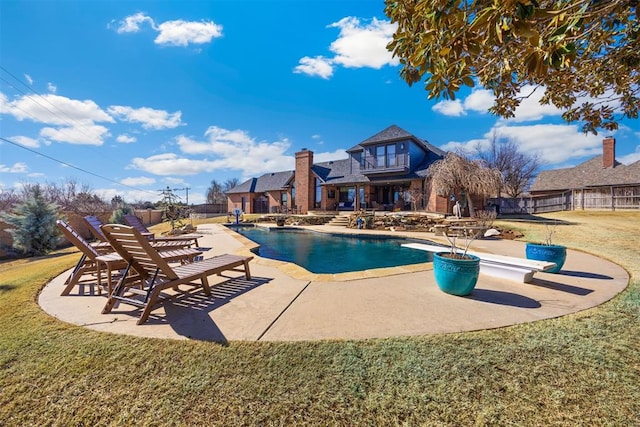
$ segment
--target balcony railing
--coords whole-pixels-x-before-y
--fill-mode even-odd
[[[394,158],[392,159],[385,158],[385,164],[379,165],[376,158],[367,159],[361,167],[361,172],[365,174],[390,173],[405,172],[409,171],[410,161],[410,155],[405,153],[406,154],[396,154]]]

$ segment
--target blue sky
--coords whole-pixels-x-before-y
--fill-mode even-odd
[[[393,123],[445,150],[486,144],[493,134],[515,141],[524,152],[539,153],[547,169],[572,166],[601,153],[602,138],[612,134],[616,139],[616,158],[624,163],[640,160],[640,121],[622,121],[619,131],[584,136],[577,125],[563,123],[556,108],[538,105],[539,90],[518,109],[515,119],[503,120],[486,113],[493,99],[482,87],[463,91],[455,101],[429,101],[421,83],[409,88],[399,77],[399,64],[384,47],[395,30],[383,13],[384,1],[293,0],[213,1],[0,1],[0,136],[30,150],[0,140],[0,191],[18,188],[24,183],[64,182],[70,179],[89,186],[107,200],[119,194],[129,201],[158,200],[160,188],[189,188],[189,203],[202,203],[211,180],[241,179],[294,168],[294,153],[303,148],[311,149],[317,162],[347,157],[344,151]],[[88,174],[54,161],[50,157],[95,174]]]

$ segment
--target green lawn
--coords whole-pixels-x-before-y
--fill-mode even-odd
[[[207,342],[157,340],[105,334],[61,323],[41,311],[36,301],[39,290],[48,280],[74,264],[79,254],[66,251],[43,258],[0,263],[0,426],[50,425],[436,425],[608,425],[621,426],[640,425],[640,251],[640,213],[572,212],[546,215],[572,224],[558,226],[554,242],[598,254],[622,264],[632,275],[632,284],[621,295],[600,307],[566,317],[489,331],[420,337],[356,341],[331,341],[300,343],[232,343],[226,346]],[[540,224],[501,222],[497,225],[523,230],[528,240],[540,240],[545,228]]]

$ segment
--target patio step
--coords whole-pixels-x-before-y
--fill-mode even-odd
[[[347,227],[349,223],[349,216],[343,215],[337,215],[339,216],[335,216],[332,220],[327,223],[327,225],[336,226],[342,226]]]

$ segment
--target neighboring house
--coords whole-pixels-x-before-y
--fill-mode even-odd
[[[530,190],[531,198],[560,198],[562,209],[640,209],[640,160],[627,166],[615,161],[615,139],[610,137],[603,140],[603,154],[570,168],[543,171],[536,178]]]
[[[325,211],[366,209],[395,210],[425,209],[440,212],[451,212],[451,202],[448,197],[437,196],[429,184],[428,169],[431,164],[444,156],[444,151],[394,125],[348,149],[348,159],[317,163],[313,163],[313,152],[305,149],[295,154],[296,159],[295,170],[270,173],[245,181],[227,192],[229,211],[238,208],[247,213],[270,213],[291,211],[304,214],[310,211]]]

